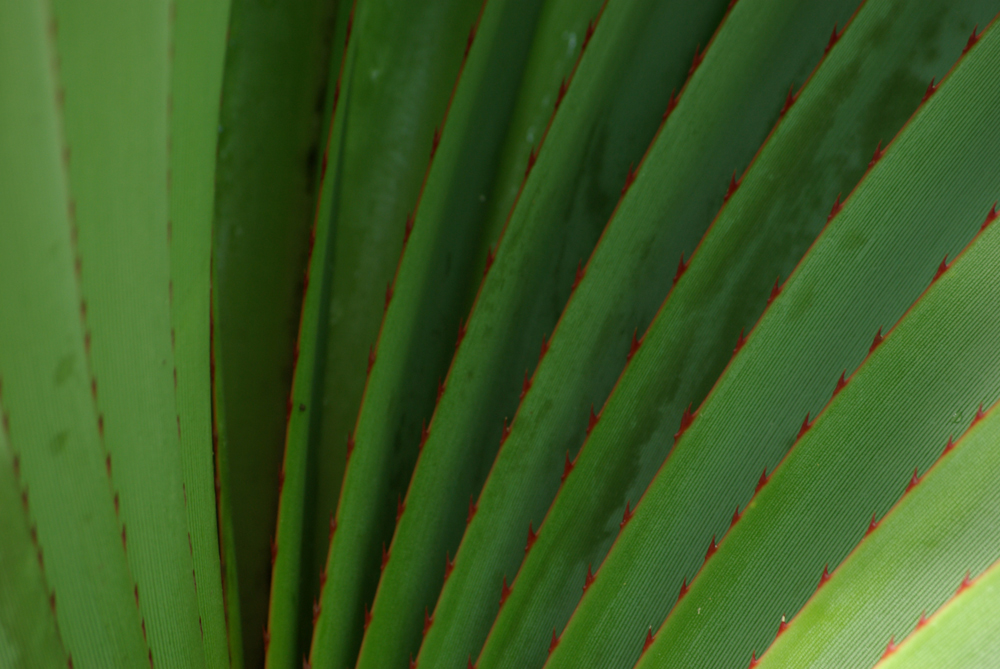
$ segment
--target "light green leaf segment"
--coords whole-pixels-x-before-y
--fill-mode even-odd
[[[63,165],[64,151],[58,105],[60,88],[52,39],[56,29],[44,1],[0,4],[0,174],[0,288],[7,306],[0,315],[0,382],[3,394],[2,465],[2,530],[0,578],[0,658],[10,666],[45,667],[54,661],[63,668],[72,656],[76,666],[142,666],[148,654],[133,596],[133,583],[123,548],[94,408],[74,263],[73,227]],[[26,514],[37,534],[37,545],[27,544]],[[58,632],[53,625],[48,595],[55,594]]]
[[[210,354],[210,270],[217,127],[229,5],[229,0],[176,0],[173,4],[170,127],[169,238],[173,299],[171,303],[171,332],[177,373],[176,384],[177,411],[180,421],[180,445],[184,476],[188,527],[193,555],[206,664],[212,668],[229,665],[229,651],[222,592],[212,436]]]
[[[70,213],[76,234],[82,299],[80,311],[87,333],[99,432],[104,436],[114,488],[118,496],[129,565],[136,581],[138,604],[154,661],[163,666],[203,667],[204,658],[187,525],[173,381],[174,358],[170,336],[171,302],[168,215],[169,4],[166,0],[138,3],[121,0],[82,3],[58,0],[53,3],[64,117],[65,157],[68,163]],[[86,357],[72,363],[82,371]]]
[[[1000,654],[1000,565],[994,564],[991,568],[945,606],[921,629],[903,643],[901,647],[877,665],[878,669],[990,669]]]
[[[53,669],[66,667],[67,657],[59,632],[54,611],[49,605],[49,592],[38,556],[38,548],[32,539],[27,511],[22,505],[21,495],[23,491],[18,480],[19,463],[9,445],[6,430],[0,428],[0,507],[5,511],[0,517],[0,534],[4,538],[0,545],[0,666],[12,669]],[[0,10],[0,16],[8,22],[13,18]],[[16,513],[19,507],[24,508],[25,514]],[[34,36],[40,37],[44,34],[39,30]],[[0,56],[0,62],[10,62]],[[29,27],[13,24],[23,29]],[[0,405],[0,416],[4,409]]]
[[[496,258],[487,275],[451,369],[405,502],[406,506],[379,589],[389,601],[398,602],[381,614],[377,598],[372,614],[406,617],[400,626],[411,638],[392,647],[414,652],[425,609],[431,607],[443,576],[446,553],[455,551],[467,514],[470,496],[478,491],[503,429],[503,417],[513,413],[524,370],[535,361],[539,345],[554,323],[570,289],[579,261],[588,254],[621,191],[630,163],[634,164],[657,127],[671,92],[661,82],[682,83],[698,38],[707,37],[723,8],[721,4],[698,5],[686,26],[698,25],[697,33],[674,31],[672,4],[641,3],[607,25],[603,14],[526,180]],[[629,34],[629,48],[611,49],[615,35]],[[616,134],[625,126],[637,132],[625,139]],[[385,659],[367,646],[373,662]],[[489,622],[478,616],[476,623],[482,629]],[[678,39],[662,40],[663,30]],[[386,645],[374,639],[372,649]]]
[[[967,575],[976,576],[1000,558],[1000,412],[993,410],[977,423],[921,477],[920,483],[904,496],[831,574],[831,580],[818,590],[795,616],[786,615],[790,627],[781,633],[759,661],[758,669],[785,667],[871,667],[891,643],[902,641],[915,627],[922,616],[932,616],[951,597]]]
[[[1000,323],[1000,285],[997,281],[997,259],[1000,255],[1000,226],[988,227],[928,290],[866,360],[779,465],[693,581],[690,591],[675,607],[637,667],[689,666],[743,667],[754,650],[765,647],[776,632],[779,619],[799,609],[820,584],[824,569],[837,566],[864,535],[873,513],[881,517],[910,483],[914,472],[926,472],[940,454],[949,435],[968,425],[978,406],[994,402],[1000,394],[1000,348],[994,335]],[[965,108],[985,116],[996,102],[995,69],[1000,62],[996,31],[990,31],[945,84],[956,93],[964,93],[962,83],[975,83],[977,100]],[[982,570],[999,551],[995,527],[955,553],[950,569]],[[866,196],[879,198],[875,174],[856,194],[854,216],[859,215]],[[949,101],[942,87],[940,105],[929,104],[912,126],[941,112]],[[655,482],[639,509],[650,515],[660,506]],[[625,535],[649,532],[651,521],[626,528],[619,545],[623,555],[629,548]],[[753,336],[763,340],[782,336],[782,332],[766,327],[767,315]],[[813,251],[821,254],[822,242],[849,225],[847,216],[835,223]],[[898,161],[906,160],[906,132],[894,147]],[[774,311],[787,309],[794,298],[791,284]],[[794,278],[807,276],[815,266],[808,256]],[[903,600],[893,618],[917,611]],[[964,495],[974,505],[975,496],[960,488],[947,491],[948,496]],[[924,594],[933,602],[935,588],[942,597],[941,587],[924,584]],[[858,640],[871,663],[874,643]],[[931,537],[923,530],[919,540],[931,551]],[[887,576],[891,565],[882,563],[879,568]],[[946,522],[963,522],[956,512]],[[970,222],[978,229],[980,216]],[[969,126],[966,118],[955,124]]]
[[[611,563],[624,565],[637,554],[614,549],[588,589],[550,662],[557,667],[587,653],[606,663],[639,656],[646,629],[662,622],[683,584],[698,570],[713,535],[721,537],[736,507],[745,505],[764,467],[771,469],[792,442],[807,412],[814,414],[824,404],[841,372],[858,364],[878,328],[892,322],[923,289],[943,255],[957,251],[973,232],[966,220],[982,216],[994,185],[988,178],[972,186],[963,174],[939,189],[938,180],[954,171],[956,163],[942,156],[914,188],[921,198],[901,197],[903,212],[892,211],[892,225],[907,231],[905,246],[896,227],[871,230],[860,222],[849,228],[841,222],[856,199],[854,195],[837,218],[840,240],[830,227],[817,246],[839,252],[813,253],[814,263],[824,256],[829,275],[820,280],[820,269],[798,290],[790,280],[774,306],[801,290],[789,313],[768,311],[763,320],[788,319],[795,333],[769,343],[767,352],[751,358],[756,332],[730,364],[663,465],[653,489],[663,489],[660,517],[641,506],[633,522],[656,516],[656,532],[642,535],[644,555],[656,555],[629,588],[613,589],[614,577],[603,576]],[[898,2],[867,2],[788,113],[693,258],[690,266],[644,339],[547,518],[529,562],[547,534],[558,550],[575,550],[588,520],[612,537],[617,534],[626,502],[637,503],[638,490],[617,498],[619,506],[596,507],[591,501],[610,467],[626,467],[653,443],[668,453],[679,421],[669,423],[656,414],[663,378],[692,375],[684,359],[696,350],[705,321],[689,332],[691,312],[720,304],[724,314],[740,313],[738,302],[752,299],[762,308],[772,277],[754,276],[754,267],[766,267],[758,258],[770,252],[791,261],[782,232],[788,218],[806,218],[792,229],[816,230],[832,203],[811,189],[807,166],[817,159],[820,175],[827,164],[845,161],[841,178],[848,183],[867,159],[859,139],[846,139],[882,87],[878,73],[855,80],[858,65],[872,63],[870,70],[913,72],[905,79],[920,78],[923,58],[887,57],[899,43],[906,43],[929,22],[947,27],[936,68],[961,51],[963,20],[940,22],[938,13],[906,13],[908,20],[896,24]],[[773,175],[802,175],[801,192],[776,190],[770,182]],[[823,113],[839,104],[857,109],[841,126]],[[727,356],[738,338],[743,316],[734,322],[727,341],[712,338]],[[893,147],[875,168],[870,179],[892,162]],[[583,584],[589,564],[577,565],[577,587]],[[894,188],[903,188],[912,175],[897,174]],[[815,148],[804,138],[815,132],[820,142]],[[959,219],[955,202],[967,207]],[[616,638],[615,643],[599,644],[600,638]],[[741,285],[754,286],[746,298]],[[910,105],[920,99],[909,92]]]
[[[215,423],[218,431],[218,472],[221,488],[219,499],[224,581],[233,665],[258,666],[263,660],[263,630],[266,625],[271,566],[271,549],[278,502],[279,476],[309,240],[316,209],[318,150],[333,18],[337,3],[321,0],[288,3],[234,0],[231,5],[219,119],[213,231],[212,286]]]

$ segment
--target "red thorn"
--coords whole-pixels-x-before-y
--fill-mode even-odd
[[[529,175],[536,161],[537,157],[537,151],[533,146],[529,153],[525,173],[525,178]]]
[[[505,416],[503,429],[501,434],[500,443],[501,447],[505,442],[509,435],[511,430],[511,426],[507,424],[507,419]]]
[[[700,54],[700,44],[696,45],[695,53],[693,59],[692,64],[689,70],[689,77],[694,74],[694,73],[702,62],[704,57],[704,53],[702,51]]]
[[[561,477],[561,481],[564,482],[568,476],[572,471],[574,467],[574,463],[570,460],[569,456],[569,452],[567,450],[566,457],[564,467],[564,471]]]
[[[676,90],[673,90],[671,93],[666,110],[665,110],[662,118],[664,122],[669,117],[676,107],[678,102],[678,98],[676,96]]]
[[[953,437],[949,435],[946,445],[944,449],[943,454],[945,454],[951,451],[954,447]]]
[[[484,269],[484,276],[488,273],[495,259],[495,252],[492,245],[488,248],[488,252]]]
[[[985,230],[998,216],[996,209],[997,203],[995,202],[991,209],[988,213],[984,222],[981,227],[981,230]]]
[[[880,522],[876,518],[876,513],[873,512],[872,518],[866,531],[865,536],[867,536],[873,532],[878,526]]]
[[[446,582],[448,578],[452,572],[454,568],[454,559],[449,559],[448,553],[446,551],[446,564],[445,568],[444,581]]]
[[[572,286],[571,290],[575,291],[575,290],[583,278],[585,274],[585,270],[582,265],[582,261],[578,261],[578,266]]]
[[[717,545],[715,535],[713,535],[709,546],[705,556],[704,561],[706,562],[714,555],[717,550]]]
[[[68,669],[74,669],[74,666],[71,653],[70,655],[69,653],[67,656],[67,665]]]
[[[398,524],[400,519],[405,511],[405,505],[402,500],[400,494],[398,494],[397,502],[397,506],[396,523]]]
[[[922,103],[926,102],[936,91],[937,87],[934,82],[934,78],[932,78],[928,87],[922,99]]]
[[[828,568],[828,565],[825,565],[818,588],[820,587],[830,580],[830,576]]]
[[[882,656],[883,658],[888,656],[892,654],[897,649],[897,645],[894,641],[894,635],[890,639]]]
[[[684,596],[688,593],[689,589],[689,585],[688,585],[685,577],[682,581],[682,585],[679,592],[677,600],[678,602],[682,600]]]
[[[531,523],[529,521],[529,529],[526,547],[524,552],[528,553],[536,541],[538,536],[538,533],[534,531]]]
[[[327,575],[325,567],[321,572],[320,575],[320,586],[321,592],[325,586],[327,579]]]
[[[588,425],[586,430],[586,434],[589,435],[598,423],[601,415],[595,413],[594,409],[592,404],[588,421]]]
[[[909,492],[920,483],[920,478],[918,475],[918,470],[919,469],[915,468],[912,476],[906,488],[905,492]]]
[[[312,617],[313,626],[315,627],[319,617],[321,610],[321,606],[319,600],[315,600],[312,608],[313,618]]]
[[[874,338],[869,350],[869,354],[875,351],[878,346],[883,342],[884,338],[882,334],[882,328],[880,327],[877,332]]]
[[[532,383],[527,370],[525,372],[522,388],[519,399],[523,400],[527,393],[530,389]]]
[[[779,636],[786,631],[789,625],[784,615],[782,615],[779,623],[778,634]]]
[[[825,46],[824,55],[828,53],[839,40],[842,33],[838,33],[837,24],[835,24],[830,38],[826,47]]]
[[[796,439],[800,439],[806,432],[808,432],[812,425],[809,419],[809,413],[807,413],[805,418],[801,426],[798,434]]]
[[[677,285],[676,284],[685,272],[688,266],[685,262],[683,253],[682,251],[680,258],[677,270],[673,279],[673,285]]]
[[[414,222],[414,218],[412,214],[407,216],[405,224],[404,241],[404,246],[408,240],[413,228]]]
[[[473,44],[476,34],[476,25],[474,24],[470,29],[465,49],[465,57],[467,57],[470,50]]]
[[[881,146],[881,141],[879,141],[876,148],[872,158],[869,164],[869,168],[871,168],[881,159],[885,152],[885,151]]]
[[[543,336],[543,341],[541,346],[541,350],[539,360],[543,359],[549,348],[549,343],[547,339]]]
[[[947,254],[939,265],[933,278],[932,283],[937,281],[948,269],[949,265],[947,261]]]
[[[634,510],[630,510],[630,501],[626,503],[626,508],[624,512],[623,519],[620,523],[620,528],[624,528],[630,521],[634,514]]]
[[[623,195],[627,192],[634,181],[636,176],[636,172],[633,168],[633,164],[630,164],[623,187],[621,193]]]
[[[348,435],[346,456],[349,461],[354,449],[355,445],[355,441],[353,433]]]
[[[740,186],[742,179],[737,180],[736,175],[736,171],[734,170],[730,183],[724,196],[724,202],[727,202]]]
[[[552,636],[549,647],[548,652],[549,656],[555,650],[559,643],[559,638],[556,633],[555,629],[553,629]]]
[[[777,277],[774,285],[768,298],[767,303],[769,305],[773,302],[776,297],[780,295],[782,289],[780,283],[780,277]]]
[[[445,384],[443,380],[439,380],[438,389],[437,391],[436,402],[440,402],[440,400],[445,390]]]
[[[425,614],[423,628],[423,636],[426,636],[428,632],[432,626],[434,621],[434,616],[430,615],[427,608],[425,606]]]
[[[387,309],[391,301],[393,294],[393,289],[391,281],[387,286],[385,300],[385,309]]]
[[[643,656],[645,653],[653,643],[655,639],[655,637],[652,631],[651,627],[648,627],[647,634],[643,646],[642,652]]]
[[[827,224],[842,210],[843,204],[841,201],[841,194],[838,193],[838,195],[832,207],[827,219]]]
[[[769,479],[767,472],[766,467],[765,467],[756,485],[754,493],[755,495],[768,483]]]
[[[271,564],[273,568],[276,560],[277,552],[277,545],[275,540],[272,536],[270,545],[271,559]]]
[[[476,669],[474,664],[471,659],[471,655],[470,655],[468,660],[467,669]]]
[[[366,602],[364,605],[364,630],[366,631],[371,623],[372,617],[371,611],[370,611]]]
[[[971,35],[968,40],[966,45],[963,50],[962,55],[965,55],[978,41],[980,36],[976,34],[978,29],[978,23],[974,28]]]
[[[426,419],[422,423],[421,438],[417,449],[421,452],[429,436],[429,429],[426,423]]]
[[[595,24],[594,20],[588,21],[588,24],[582,44],[581,49],[582,52],[586,48],[589,42],[593,35],[595,28]]]
[[[627,355],[627,361],[630,361],[635,354],[639,349],[641,345],[641,341],[637,337],[637,328],[633,334],[632,343],[631,341],[630,349]]]
[[[370,350],[368,358],[367,372],[369,375],[371,371],[376,359],[376,353],[374,345],[370,346]]]
[[[734,527],[739,520],[740,520],[741,516],[738,504],[731,519],[730,528]]]
[[[975,424],[982,420],[986,416],[983,410],[983,406],[984,405],[980,404],[977,410],[972,422],[970,426]]]
[[[477,511],[477,504],[475,503],[472,495],[470,495],[468,515],[467,518],[467,523],[471,523],[471,521],[475,515]]]
[[[417,664],[415,660],[413,658],[411,653],[409,660],[409,669],[417,669]]]
[[[557,95],[555,103],[555,109],[558,109],[567,91],[567,83],[565,77],[561,82]]]
[[[458,349],[466,333],[467,329],[467,322],[462,324],[461,324],[459,328],[458,333],[456,344],[456,350]]]
[[[694,420],[694,414],[691,413],[691,404],[689,404],[682,414],[678,431],[674,434],[674,443],[676,444]]]
[[[788,111],[797,99],[798,94],[793,92],[794,90],[794,84],[792,84],[789,89],[784,105],[780,112],[779,117],[783,117]]]
[[[503,578],[501,594],[500,603],[500,607],[502,607],[511,593],[511,589],[508,585],[506,579],[506,575]]]
[[[752,654],[751,660],[749,666],[750,669],[752,669],[757,666],[758,666],[759,662],[759,661],[756,657],[755,650]]]
[[[55,594],[53,591],[49,596],[49,605],[51,610],[55,615],[56,607]]]
[[[741,329],[736,345],[733,351],[734,356],[739,352],[746,342],[746,339],[744,335],[744,329]]]
[[[588,570],[587,574],[585,578],[585,583],[583,587],[583,591],[586,592],[589,587],[594,583],[595,577],[592,572],[592,568],[591,565],[588,565]]]
[[[927,621],[926,611],[922,611],[917,623],[917,629],[919,629],[926,625]]]
[[[963,579],[958,588],[957,593],[961,593],[972,585],[972,580],[970,576],[970,572],[967,571]]]
[[[836,383],[835,388],[833,394],[835,396],[847,385],[846,374],[846,370],[844,370]]]
[[[440,142],[441,136],[441,131],[440,127],[435,128],[432,141],[431,158],[433,159]]]
[[[334,535],[337,529],[337,519],[331,511],[330,515],[329,530],[329,540],[332,541]]]

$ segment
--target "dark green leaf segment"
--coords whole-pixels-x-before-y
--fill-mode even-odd
[[[649,626],[656,627],[701,566],[715,539],[721,539],[732,522],[734,508],[744,510],[756,487],[765,483],[758,505],[772,485],[760,472],[772,470],[801,432],[803,445],[822,432],[803,419],[824,404],[844,368],[851,368],[882,340],[877,330],[895,321],[934,276],[943,256],[952,257],[978,229],[1000,186],[992,170],[983,171],[1000,142],[1000,131],[986,113],[1000,93],[992,81],[994,57],[985,37],[956,68],[877,161],[783,287],[680,438],[590,586],[549,663],[568,667],[593,636],[619,628],[621,653],[639,654]],[[729,595],[754,608],[706,606],[696,589],[711,588],[715,603],[722,601],[707,571],[718,568],[723,543],[657,637],[661,655],[650,650],[644,663],[682,656],[709,666],[740,666],[777,631],[770,622],[798,608],[813,590],[824,563],[836,564],[857,541],[852,517],[883,513],[899,493],[894,475],[906,479],[914,466],[925,468],[951,429],[972,417],[968,408],[991,398],[993,374],[960,368],[954,374],[971,382],[914,394],[929,384],[909,376],[911,387],[882,387],[881,401],[891,403],[904,397],[920,405],[895,418],[889,408],[855,415],[857,434],[839,434],[839,447],[822,451],[832,457],[852,443],[869,450],[881,447],[846,471],[812,461],[810,484],[823,483],[822,505],[814,495],[799,519],[791,513],[780,523],[772,516],[760,525],[778,531],[783,523],[825,533],[791,546],[777,542],[754,544],[764,565],[782,564],[780,580],[747,575],[737,583],[728,579]],[[976,370],[989,365],[990,348],[962,348],[942,333],[942,345],[976,358]],[[716,610],[729,624],[708,628],[707,612]],[[862,19],[875,3],[866,3],[848,33],[864,25]],[[925,147],[945,141],[953,150],[929,154]],[[825,516],[833,510],[850,509],[835,521]],[[868,434],[867,421],[886,426]],[[700,624],[699,643],[687,635]],[[738,631],[728,616],[742,617]],[[714,635],[725,625],[727,641]],[[939,323],[952,322],[951,315],[940,315]],[[845,501],[839,485],[852,491]],[[834,402],[846,402],[846,388]],[[827,379],[825,387],[810,379]]]

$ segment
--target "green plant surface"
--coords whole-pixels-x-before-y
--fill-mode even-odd
[[[0,320],[0,382],[3,392],[0,520],[0,575],[0,665],[42,667],[52,660],[65,667],[71,656],[79,666],[141,666],[149,655],[133,595],[134,586],[124,552],[91,391],[78,279],[74,274],[74,232],[63,162],[67,156],[62,137],[59,86],[53,39],[58,28],[43,1],[0,4],[0,164],[0,294],[5,295]],[[54,596],[58,634],[51,622],[50,594]],[[25,531],[37,545],[24,545]],[[26,512],[32,529],[23,528]]]
[[[955,443],[950,436],[937,461],[883,518],[872,518],[876,525],[865,531],[864,537],[795,616],[785,615],[783,622],[787,625],[759,660],[758,669],[781,667],[834,667],[873,666],[885,651],[920,625],[921,618],[940,609],[969,574],[979,574],[1000,558],[1000,454],[1000,412],[991,410],[986,416],[973,421],[972,428]]]
[[[339,160],[346,122],[340,98],[348,99],[357,40],[350,40],[355,2],[351,1],[351,12],[344,17],[348,25],[338,26],[337,33],[343,36],[342,48],[335,43],[334,50],[341,49],[341,57],[331,57],[331,67],[337,65],[338,71],[333,83],[332,115],[320,173],[320,195],[310,248],[292,388],[292,403],[299,403],[288,419],[285,452],[279,477],[279,505],[272,558],[271,593],[265,639],[265,663],[271,666],[290,666],[298,660],[308,639],[304,638],[309,626],[302,613],[310,599],[303,596],[305,587],[312,587],[312,574],[304,563],[306,505],[310,492],[306,487],[316,484],[309,476],[310,457],[309,440],[315,440],[321,411],[313,412],[312,394],[321,394],[322,358],[317,357],[317,347],[325,344],[327,309],[330,291],[330,272],[326,271],[331,249],[331,213],[335,205],[341,173]],[[298,359],[315,363],[298,365]]]
[[[885,91],[905,105],[881,118],[889,127],[869,126],[871,133],[899,124],[902,111],[919,100],[919,79],[960,52],[965,18],[960,12],[940,21],[941,4],[928,7],[929,13],[899,12],[897,2],[867,2],[787,114],[706,237],[630,363],[548,515],[522,573],[537,559],[542,579],[558,578],[579,588],[599,565],[583,556],[574,560],[561,552],[593,538],[609,543],[618,533],[627,503],[632,511],[642,491],[615,479],[631,480],[633,470],[662,465],[656,486],[669,496],[668,508],[688,511],[665,513],[656,536],[643,538],[659,550],[642,587],[611,592],[608,585],[589,587],[551,659],[553,667],[589,652],[594,661],[635,660],[642,648],[633,641],[665,618],[683,582],[697,571],[713,533],[720,537],[737,505],[743,505],[764,466],[771,470],[793,439],[808,411],[815,416],[841,372],[856,366],[878,328],[896,319],[926,284],[928,269],[961,248],[972,232],[948,207],[953,200],[907,202],[921,208],[874,232],[860,225],[829,227],[813,248],[814,263],[825,257],[827,277],[802,285],[802,300],[786,319],[799,324],[789,338],[774,341],[760,363],[748,368],[740,328],[767,300],[766,267],[757,258],[770,255],[792,262],[785,233],[788,218],[809,218],[790,229],[815,230],[825,221],[838,182],[848,187],[866,161],[862,148],[869,134],[852,138],[853,130],[829,122],[852,107],[863,121]],[[716,355],[729,356],[734,344],[740,351],[699,408],[689,429],[677,429],[682,408],[698,390],[683,379],[712,383],[698,373],[702,340],[721,349]],[[840,177],[820,177],[823,192],[777,190],[771,180],[808,178],[812,158],[820,173],[839,163]],[[926,30],[928,21],[941,28],[941,42],[921,42],[936,57],[887,55]],[[964,214],[978,217],[994,187],[987,179],[973,186],[981,199]],[[939,192],[932,184],[955,165],[942,157],[933,174],[920,183],[926,192]],[[710,306],[723,306],[720,320],[734,320],[725,330],[697,316]],[[534,553],[541,547],[561,556],[558,563],[541,561]],[[599,647],[598,641],[624,625],[630,631]],[[898,92],[881,76],[914,82]],[[667,402],[675,402],[672,416],[660,412]],[[679,378],[677,390],[664,383],[664,379]],[[831,241],[844,234],[856,244]],[[915,236],[892,238],[904,228]],[[956,162],[965,146],[947,157]],[[780,318],[772,308],[764,320]],[[660,457],[647,455],[656,443]],[[864,77],[854,73],[869,64]],[[662,536],[676,537],[664,546]],[[964,6],[975,17],[975,5]]]
[[[588,253],[620,192],[629,165],[626,161],[617,177],[615,166],[642,153],[634,138],[617,145],[608,138],[618,122],[633,122],[638,129],[648,125],[652,136],[670,93],[651,86],[651,81],[682,80],[687,71],[695,35],[664,42],[656,29],[670,26],[671,8],[647,3],[614,17],[611,30],[633,35],[629,50],[612,51],[608,40],[589,61],[588,57],[603,29],[598,27],[555,117],[526,180],[503,243],[479,293],[474,313],[459,330],[459,348],[447,377],[418,464],[389,554],[404,557],[397,566],[389,559],[381,583],[393,600],[403,598],[409,619],[398,624],[415,634],[422,624],[425,609],[431,607],[442,579],[445,554],[454,550],[465,522],[470,495],[476,492],[492,458],[505,415],[511,415],[521,382],[520,374],[510,372],[532,363],[542,336],[553,325],[568,294],[577,263],[570,260]],[[688,18],[708,31],[722,8],[701,6]],[[662,100],[648,94],[650,89],[662,94]],[[550,252],[543,250],[547,241],[556,247]],[[372,615],[380,615],[376,600]],[[645,23],[655,18],[653,29]]]
[[[591,408],[602,404],[635,343],[632,333],[646,326],[667,292],[678,267],[662,259],[688,254],[726,196],[733,165],[746,165],[780,113],[790,81],[803,81],[821,55],[833,22],[847,18],[854,4],[791,3],[783,6],[746,4],[732,10],[643,162],[635,182],[614,215],[550,341],[550,349],[537,370],[479,503],[480,508],[467,536],[470,554],[460,553],[456,561],[456,596],[464,608],[444,608],[446,619],[461,625],[467,608],[495,598],[504,578],[512,577],[525,547],[526,526],[537,528],[568,461],[597,419]],[[589,563],[599,559],[614,537],[602,526],[582,519],[596,517],[589,511],[579,518],[563,517],[553,534],[580,532],[570,559],[553,566],[554,555],[567,549],[562,542],[535,544],[517,579],[523,584],[505,603],[480,660],[485,667],[501,659],[510,666],[541,661],[554,628],[561,629],[579,598],[579,584]],[[606,461],[623,463],[599,488],[575,489],[575,497],[603,517],[611,504],[620,513],[620,497],[630,485],[638,493],[650,479],[660,458],[648,448],[641,465],[625,464],[612,453]],[[717,353],[712,359],[682,357],[695,370],[689,377],[698,392],[704,393],[724,364]],[[790,233],[779,253],[767,254],[766,262],[792,263],[809,243],[808,234]],[[659,395],[678,392],[679,376],[672,371],[659,377],[673,380],[658,387]],[[793,40],[757,41],[756,34],[795,35]],[[466,580],[469,572],[479,581],[471,592]],[[655,408],[658,420],[665,420],[662,403]],[[730,330],[734,323],[726,317],[718,322]],[[474,571],[467,572],[461,564],[470,558]],[[772,265],[752,270],[771,272]],[[719,102],[747,99],[745,104]],[[857,176],[861,166],[849,165]],[[769,178],[769,189],[780,185]],[[757,44],[748,55],[747,43]],[[896,113],[897,128],[904,115]]]
[[[939,669],[987,669],[995,665],[1000,649],[1000,566],[995,564],[969,584],[963,583],[955,597],[938,610],[928,622],[876,665],[877,669],[921,669],[932,667]]]
[[[338,532],[360,537],[370,565],[378,565],[382,548],[391,541],[394,521],[403,508],[391,502],[401,500],[422,440],[422,425],[432,413],[439,387],[455,349],[455,335],[471,301],[472,277],[481,278],[483,267],[476,267],[475,258],[489,207],[485,197],[494,178],[536,28],[535,23],[542,5],[538,0],[494,0],[485,4],[457,84],[427,178],[411,220],[413,224],[393,286],[354,436],[354,446],[338,516]],[[408,578],[383,585],[394,607],[373,610],[358,662],[358,667],[402,665],[419,647],[424,607],[436,595],[434,579],[418,578],[411,568]],[[561,37],[562,27],[549,24],[543,34]],[[379,506],[371,504],[371,497],[383,500]],[[571,20],[574,14],[549,18]]]
[[[23,505],[21,496],[24,491],[19,482],[19,463],[7,440],[6,430],[0,427],[0,507],[5,511],[0,517],[0,531],[4,539],[0,546],[0,665],[8,669],[53,668],[67,666],[67,655],[60,637],[53,604],[43,573],[37,544],[33,538],[27,506]],[[23,26],[34,16],[12,16],[0,10],[0,15],[6,25],[16,25],[22,29],[42,26]],[[22,515],[15,512],[19,506],[25,511]],[[8,59],[0,54],[0,64]],[[39,38],[42,34],[40,30],[34,36]],[[1,405],[0,415],[4,415]]]
[[[217,130],[229,4],[229,0],[176,0],[173,7],[171,78],[169,217],[170,269],[174,298],[171,303],[171,332],[177,375],[175,383],[188,527],[193,557],[206,664],[214,668],[230,664],[221,579],[212,434],[210,355],[210,267]]]
[[[90,382],[97,409],[98,431],[103,435],[119,505],[127,555],[153,660],[164,666],[204,666],[192,556],[189,548],[173,374],[174,366],[170,335],[171,299],[168,215],[169,2],[136,3],[114,0],[83,4],[59,0],[51,4],[57,25],[56,51],[59,62],[70,204],[77,244],[81,298],[80,314],[89,337]]]
[[[1000,244],[1000,228],[989,227],[941,274],[838,392],[757,491],[665,621],[637,667],[684,666],[744,666],[754,649],[765,648],[776,632],[782,614],[798,610],[824,581],[824,572],[837,566],[864,534],[873,515],[884,515],[906,488],[914,486],[939,455],[949,434],[968,425],[979,407],[1000,397],[1000,349],[993,334],[1000,323],[1000,294],[994,279]],[[980,96],[971,113],[986,121],[1000,87],[990,86],[1000,57],[999,42],[991,30],[947,83],[947,89],[962,93],[962,83],[974,83],[973,95]],[[964,558],[980,569],[998,549],[993,535],[977,537],[977,548],[967,544]],[[636,511],[652,514],[660,502],[654,485]],[[952,99],[942,89],[940,105],[927,105],[924,118],[930,118]],[[626,552],[625,534],[647,532],[648,521],[628,526],[619,545]],[[766,316],[753,338],[780,338],[783,333],[766,329]],[[905,159],[904,135],[893,148],[898,161]],[[788,306],[795,296],[789,284],[784,303],[775,302],[775,311]],[[797,276],[805,276],[812,268],[807,257]],[[854,213],[830,227],[842,231]],[[953,496],[969,493],[964,490],[951,490]],[[920,541],[930,540],[923,528]],[[862,191],[854,202],[861,207]]]
[[[219,502],[224,582],[233,666],[259,666],[264,654],[262,631],[267,621],[272,541],[277,513],[279,477],[308,249],[317,193],[318,140],[326,88],[334,3],[323,0],[290,3],[235,0],[231,3],[218,130],[212,262],[212,308],[214,372],[214,405],[221,498]]]
[[[447,108],[469,34],[481,7],[481,0],[451,0],[441,3],[404,3],[382,0],[360,0],[354,8],[350,38],[334,121],[343,115],[341,134],[328,145],[315,237],[318,251],[314,256],[298,348],[299,361],[292,392],[278,546],[277,578],[272,589],[271,642],[277,641],[280,610],[297,607],[301,650],[308,643],[309,619],[316,618],[333,511],[336,507],[345,468],[347,439],[353,428],[368,370],[369,347],[375,342],[385,303],[386,289],[402,247],[407,211],[420,192],[438,125]],[[328,610],[336,636],[322,645],[334,663],[355,656],[362,632],[361,592],[374,590],[375,566],[347,553],[338,556],[342,565],[330,570],[329,588],[338,594]],[[384,508],[395,506],[371,491],[362,499],[341,503]],[[304,586],[281,587],[294,576]]]
[[[485,269],[487,259],[491,257],[525,179],[525,166],[543,137],[568,82],[571,78],[586,38],[588,27],[594,24],[606,0],[544,0],[537,20],[529,57],[524,72],[516,104],[512,113],[492,186],[481,195],[486,198],[485,224],[475,256],[474,289],[480,285],[479,273]]]

